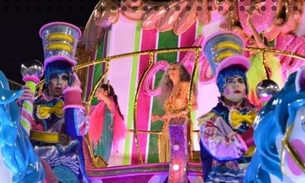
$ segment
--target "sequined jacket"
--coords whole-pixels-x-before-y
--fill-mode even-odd
[[[76,90],[72,88],[64,91],[64,96],[58,97],[49,97],[46,93],[42,93],[34,102],[34,122],[32,122],[32,129],[30,133],[30,137],[35,150],[42,159],[46,160],[51,167],[52,168],[56,166],[63,165],[69,168],[74,173],[76,177],[83,182],[88,182],[88,181],[85,175],[85,168],[82,147],[83,136],[87,133],[89,126],[89,122],[88,118],[85,114],[85,110],[81,102],[80,89]]]
[[[233,107],[227,106],[220,97],[218,104],[209,112],[198,119],[200,127],[200,136],[201,156],[204,166],[204,175],[206,176],[213,167],[218,166],[225,166],[230,169],[238,170],[238,163],[246,163],[250,161],[251,151],[253,151],[253,147],[246,147],[245,141],[234,134],[241,134],[248,130],[253,123],[257,112],[254,106],[245,98],[240,107]],[[250,116],[249,120],[244,120],[238,116],[239,115],[246,115]],[[249,152],[245,152],[248,150],[249,148]],[[234,118],[237,114],[237,117]]]

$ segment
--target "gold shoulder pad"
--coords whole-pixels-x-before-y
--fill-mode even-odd
[[[209,112],[203,115],[197,119],[198,123],[198,127],[199,126],[203,124],[208,121],[214,121],[217,117],[217,115],[216,114],[212,112]]]

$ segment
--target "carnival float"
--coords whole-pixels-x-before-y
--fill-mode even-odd
[[[257,128],[261,133],[255,133],[255,139],[270,136],[266,144],[260,145],[253,158],[257,161],[256,165],[251,165],[250,174],[264,177],[260,180],[267,180],[273,182],[303,182],[305,173],[303,152],[305,139],[301,137],[304,133],[303,111],[304,101],[304,70],[298,70],[304,65],[305,53],[305,27],[304,2],[300,0],[187,0],[158,2],[149,0],[126,0],[120,1],[104,0],[98,2],[82,31],[82,36],[78,43],[76,53],[77,64],[74,68],[82,83],[84,105],[89,106],[97,103],[95,95],[101,83],[110,83],[115,90],[118,97],[118,101],[127,129],[127,136],[119,142],[118,149],[112,151],[108,161],[92,154],[92,146],[89,142],[83,144],[83,148],[87,175],[95,183],[100,182],[109,183],[122,181],[129,182],[147,182],[151,183],[166,182],[203,182],[201,162],[199,156],[199,146],[197,118],[211,109],[217,102],[218,90],[210,67],[201,51],[201,46],[206,37],[220,31],[231,31],[237,34],[249,43],[252,33],[251,29],[247,23],[247,17],[251,14],[254,27],[268,43],[268,48],[245,47],[245,56],[249,56],[249,52],[254,50],[265,54],[272,53],[277,57],[282,70],[273,70],[273,66],[265,64],[264,55],[256,76],[261,81],[257,91],[260,98],[260,103],[269,101],[266,105],[270,113],[261,115],[275,115],[276,119],[272,118],[272,127],[264,126],[260,122],[267,119],[262,117],[256,121]],[[189,112],[188,117],[192,122],[191,145],[192,151],[187,153],[186,130],[186,119],[173,119],[177,125],[170,125],[171,137],[171,158],[169,162],[159,162],[160,150],[158,146],[162,132],[162,122],[151,123],[152,114],[161,114],[165,112],[157,106],[155,97],[160,94],[159,80],[169,64],[178,62],[184,65],[191,74],[191,88],[196,87],[198,91],[197,96],[198,110]],[[272,72],[277,72],[286,85],[275,86],[271,79]],[[284,98],[286,103],[275,108],[276,102]],[[259,182],[255,177],[247,176],[247,182]],[[44,81],[37,82],[37,92],[41,91]],[[268,130],[261,129],[274,129],[271,134]],[[293,94],[296,98],[288,98]],[[279,111],[289,111],[280,114]]]

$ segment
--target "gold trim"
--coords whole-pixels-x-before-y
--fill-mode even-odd
[[[137,151],[138,158],[141,164],[143,164],[143,161],[142,156],[140,150],[138,139],[137,124],[137,112],[138,99],[140,91],[140,90],[142,87],[144,80],[144,79],[147,75],[149,70],[152,68],[154,61],[154,54],[152,51],[149,55],[149,63],[140,79],[139,84],[137,88],[135,99],[134,110],[133,119],[134,117],[134,126],[135,130],[134,132],[135,144]]]
[[[61,134],[57,133],[47,132],[37,131],[35,130],[31,130],[30,133],[30,139],[36,141],[47,143],[59,143],[61,138]],[[68,136],[65,134],[64,134],[64,135]]]
[[[281,170],[284,175],[287,175],[286,171],[285,173],[284,162],[285,164],[284,160],[285,154],[284,150],[286,150],[290,156],[291,156],[293,160],[301,170],[305,173],[305,165],[301,158],[300,158],[301,156],[299,154],[291,144],[290,145],[289,138],[290,136],[294,127],[294,123],[293,121],[292,125],[287,128],[284,136],[282,140],[282,145],[281,158]]]
[[[201,47],[186,47],[184,48],[173,48],[156,50],[152,50],[136,52],[120,54],[120,55],[111,56],[100,59],[87,62],[74,66],[73,70],[76,71],[80,69],[89,67],[101,63],[106,62],[106,72],[98,79],[100,81],[105,77],[108,72],[109,66],[110,61],[127,57],[151,54],[162,54],[174,52],[189,51],[195,51],[195,63],[192,74],[191,80],[190,91],[193,89],[193,84],[194,76],[196,76],[198,71],[197,66],[198,66],[200,51],[201,53]],[[305,56],[290,52],[286,51],[269,49],[270,48],[260,48],[246,47],[244,51],[253,51],[253,50],[261,52],[268,52],[280,55],[282,55],[294,58],[305,60]],[[155,131],[151,131],[137,130],[136,125],[133,127],[136,129],[128,129],[129,132],[133,132],[137,134],[140,133],[154,134],[159,135],[163,132]],[[100,82],[96,82],[93,90],[87,102],[83,102],[86,104],[90,104],[98,86]],[[142,84],[141,82],[137,89],[137,94],[135,103],[134,118],[134,124],[138,123],[137,122],[136,115],[136,108],[139,89],[141,88]],[[37,85],[36,88],[38,91],[38,97],[42,91],[43,85],[45,81],[41,80]],[[189,120],[191,117],[190,113],[191,109],[191,93],[189,93],[188,116]],[[142,155],[139,155],[139,148],[137,144],[137,150],[139,161],[142,162],[140,159]],[[148,69],[153,65],[149,65],[144,73],[147,74]],[[198,130],[193,130],[192,133],[198,133]],[[137,138],[135,134],[135,142],[138,143]],[[290,149],[289,145],[288,144],[286,148]],[[143,82],[142,79],[139,81]],[[141,77],[144,78],[144,76]]]
[[[93,90],[90,94],[87,102],[86,103],[90,105],[101,83],[101,82],[106,76],[109,70],[109,64],[110,62],[107,58],[105,62],[106,64],[106,68],[104,73],[103,73],[95,84]]]

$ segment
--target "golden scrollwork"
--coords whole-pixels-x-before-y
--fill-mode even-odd
[[[194,78],[197,76],[198,69],[197,69],[199,61],[201,51],[201,47],[186,47],[184,48],[174,48],[154,50],[143,51],[128,53],[112,56],[107,57],[96,60],[90,61],[74,66],[73,70],[76,71],[91,66],[102,63],[106,62],[106,70],[100,77],[94,87],[89,96],[88,101],[82,102],[85,104],[90,106],[90,104],[100,83],[101,80],[105,77],[108,72],[110,62],[119,59],[127,57],[137,56],[144,55],[150,55],[149,63],[141,78],[136,91],[135,103],[133,116],[134,122],[133,121],[134,129],[128,129],[129,132],[135,134],[134,137],[135,139],[138,158],[140,163],[143,163],[142,157],[140,152],[140,148],[138,142],[138,135],[139,133],[160,135],[163,132],[157,131],[153,131],[137,130],[137,118],[136,116],[137,112],[138,98],[140,89],[143,83],[144,79],[148,72],[152,67],[154,63],[154,54],[160,54],[176,52],[193,51],[195,52],[195,62],[191,77],[191,83],[189,91],[192,91]],[[246,47],[244,51],[251,51],[255,50],[261,52],[267,53],[268,52],[276,54],[295,58],[305,60],[305,56],[290,52],[281,50],[277,50],[268,48],[262,48]],[[38,92],[38,96],[42,91],[44,83],[44,79],[38,83],[36,88]],[[192,98],[191,92],[189,92],[188,115],[188,119],[190,119],[191,104]],[[199,132],[193,129],[193,133],[197,133]]]

